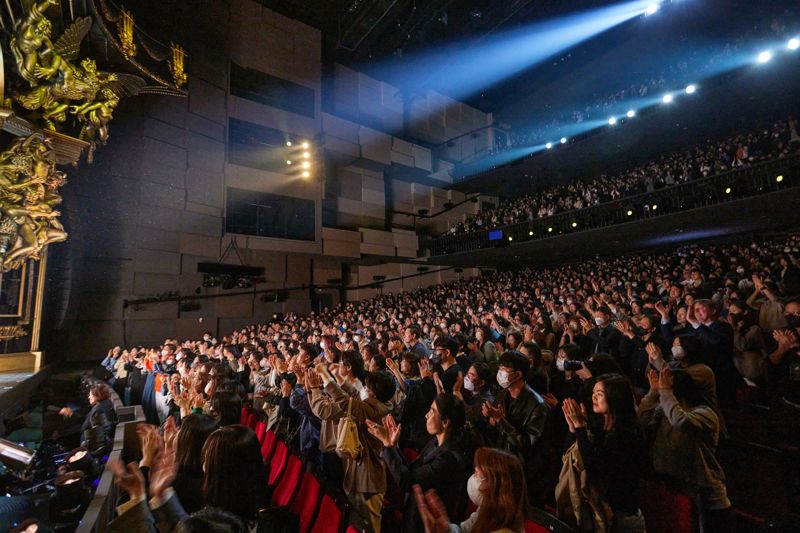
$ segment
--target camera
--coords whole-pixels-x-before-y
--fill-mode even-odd
[[[584,362],[579,360],[568,360],[560,359],[556,361],[557,370],[564,371],[576,371],[580,369],[584,364]]]

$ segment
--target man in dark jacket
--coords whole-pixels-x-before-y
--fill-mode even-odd
[[[499,369],[497,373],[497,382],[504,390],[500,391],[494,404],[484,403],[483,413],[497,432],[496,447],[517,455],[526,467],[526,477],[528,484],[530,502],[535,505],[543,502],[545,488],[541,482],[543,477],[539,475],[541,458],[546,456],[540,450],[540,443],[547,419],[549,408],[540,395],[528,386],[525,381],[530,367],[530,360],[518,351],[507,351],[499,358]]]

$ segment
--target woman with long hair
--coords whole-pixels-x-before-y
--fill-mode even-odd
[[[426,533],[448,533],[453,530],[463,533],[520,533],[524,531],[525,512],[527,501],[527,493],[524,470],[521,462],[516,456],[501,450],[486,448],[479,448],[474,455],[474,474],[468,479],[467,490],[470,499],[478,508],[467,520],[458,524],[451,524],[445,507],[435,490],[429,490],[424,493],[419,485],[413,486],[418,508]]]
[[[588,482],[598,487],[603,498],[609,505],[613,513],[612,531],[630,533],[645,532],[644,519],[640,511],[637,495],[639,480],[646,452],[643,434],[639,427],[633,391],[630,381],[620,374],[606,374],[598,377],[594,384],[592,394],[592,410],[598,422],[590,430],[585,406],[570,398],[565,399],[562,407],[570,432],[575,435],[583,464],[587,474]]]
[[[382,425],[366,420],[369,432],[383,444],[382,456],[388,471],[403,493],[410,492],[413,485],[420,485],[424,490],[435,489],[443,497],[446,510],[452,515],[456,514],[461,506],[459,496],[463,491],[464,474],[462,448],[460,444],[461,434],[465,420],[465,408],[463,402],[451,394],[443,393],[435,397],[426,416],[426,430],[432,437],[413,462],[406,464],[398,447],[400,428],[389,414],[385,417]],[[413,499],[408,498],[404,515],[404,531],[420,531],[422,525]]]
[[[203,494],[201,489],[204,477],[202,451],[207,439],[218,427],[217,421],[210,416],[199,414],[191,414],[181,420],[181,425],[175,438],[174,448],[176,456],[177,475],[172,485],[186,512],[191,513],[200,510],[203,506]]]
[[[109,524],[109,531],[114,532],[142,531],[155,532],[157,522],[159,531],[172,531],[204,513],[221,511],[233,515],[247,525],[250,531],[258,531],[260,525],[257,521],[258,512],[267,502],[268,496],[265,490],[269,473],[261,457],[260,446],[255,434],[250,428],[240,425],[232,425],[218,429],[209,435],[201,450],[203,475],[202,486],[204,509],[188,515],[172,487],[178,470],[175,451],[165,449],[157,453],[150,470],[147,491],[143,476],[135,462],[125,466],[120,460],[109,461],[109,467],[114,471],[116,484],[130,495],[130,502],[120,507],[119,516]],[[147,504],[148,494],[151,502],[159,502],[151,511]]]

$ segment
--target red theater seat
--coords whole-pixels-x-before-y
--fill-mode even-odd
[[[299,533],[307,533],[310,528],[318,506],[321,493],[321,486],[318,480],[312,473],[307,471],[304,475],[298,492],[298,496],[293,500],[290,506],[290,512],[299,516]]]
[[[670,486],[671,484],[661,481],[642,480],[640,484],[640,501],[648,533],[695,533],[699,531],[699,519],[697,507],[693,498],[688,494]]]
[[[266,461],[270,459],[274,451],[276,446],[277,440],[276,434],[272,431],[267,431],[265,434],[264,439],[261,446],[261,452],[263,460]]]
[[[279,506],[288,506],[292,500],[302,479],[303,468],[302,461],[294,455],[290,455],[287,462],[284,474],[281,477],[272,495],[271,500],[272,505]]]
[[[278,441],[273,455],[270,461],[270,468],[268,484],[270,487],[274,487],[280,478],[285,468],[289,454],[289,451],[287,447],[282,441]]]
[[[311,533],[339,533],[343,519],[343,513],[333,498],[326,494],[322,499],[318,515]]]
[[[267,424],[261,421],[257,421],[254,431],[258,439],[259,443],[263,443],[264,438],[267,430]]]

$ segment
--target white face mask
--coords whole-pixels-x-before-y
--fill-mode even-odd
[[[558,358],[556,361],[556,366],[559,371],[565,371],[565,363],[566,359]]]
[[[343,344],[347,344],[347,337],[343,336],[341,336],[340,339],[340,343]]]
[[[504,370],[500,370],[497,374],[497,381],[499,386],[505,389],[510,385],[509,377],[509,373]]]
[[[359,397],[362,401],[366,401],[370,396],[368,391],[366,388],[362,388],[359,392]]]
[[[468,479],[467,489],[468,495],[472,503],[476,505],[476,507],[480,507],[482,500],[482,494],[480,490],[483,480],[474,474]]]
[[[465,376],[463,382],[463,388],[471,392],[474,391],[474,384],[471,379],[467,376]]]
[[[675,359],[680,360],[684,358],[685,356],[685,351],[683,347],[681,346],[672,346],[671,349],[672,354]]]
[[[605,322],[605,319],[601,317],[595,317],[595,321],[598,326],[603,326]]]

